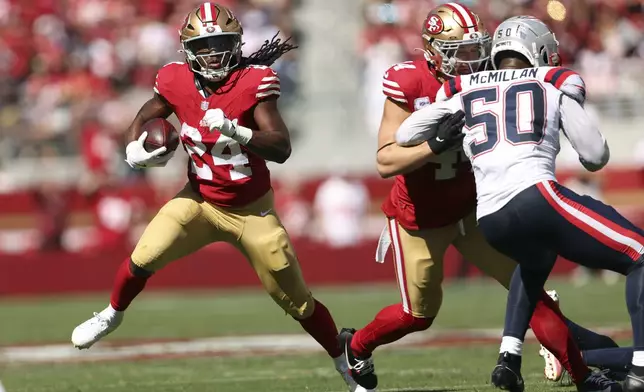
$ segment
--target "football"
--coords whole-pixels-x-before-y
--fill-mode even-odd
[[[163,154],[167,154],[175,150],[179,144],[179,136],[174,126],[164,118],[156,118],[151,120],[150,120],[143,125],[138,136],[147,131],[148,133],[144,143],[144,148],[147,152],[151,152],[163,146],[167,147],[167,151]]]

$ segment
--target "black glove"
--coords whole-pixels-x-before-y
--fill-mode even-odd
[[[457,112],[444,116],[437,125],[435,135],[432,135],[427,141],[430,148],[435,155],[438,155],[462,142],[464,135],[462,129],[465,123],[465,113],[461,110],[457,111]]]

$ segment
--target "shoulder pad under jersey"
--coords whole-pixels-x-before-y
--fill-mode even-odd
[[[569,69],[561,67],[544,67],[544,69],[540,72],[544,82],[549,83],[566,95],[583,105],[586,98],[586,94],[585,83],[579,74]]]
[[[169,100],[172,89],[172,84],[175,80],[179,73],[186,65],[186,63],[180,62],[172,62],[161,67],[157,73],[154,86],[153,88],[154,92],[160,95]]]

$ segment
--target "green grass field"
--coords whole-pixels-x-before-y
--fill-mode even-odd
[[[212,391],[231,392],[344,391],[344,385],[325,355],[306,352],[282,352],[278,355],[258,354],[164,358],[124,361],[31,364],[3,362],[0,350],[1,379],[8,392],[187,391]],[[223,336],[302,333],[299,325],[286,316],[260,291],[222,291],[216,292],[148,293],[141,296],[130,309],[123,325],[105,340],[137,342],[154,339],[178,339]],[[381,381],[381,391],[459,391],[492,390],[487,382],[497,354],[498,344],[455,345],[438,347],[408,347],[377,351],[376,364]],[[67,343],[73,328],[106,305],[106,295],[17,299],[0,299],[0,345]],[[432,330],[449,330],[481,328],[502,328],[506,292],[499,286],[485,281],[469,281],[446,286],[442,312]],[[572,319],[586,326],[629,327],[629,322],[623,299],[624,291],[623,282],[614,286],[606,286],[598,281],[576,290],[565,281],[553,281],[547,287],[559,290],[563,312]],[[314,289],[314,294],[330,308],[339,326],[361,327],[383,306],[398,301],[394,286],[349,287]],[[532,343],[526,349],[524,368],[528,391],[561,391],[572,390],[543,382],[541,359],[536,355],[537,347]]]

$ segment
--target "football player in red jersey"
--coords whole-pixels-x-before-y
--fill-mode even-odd
[[[242,25],[228,8],[214,3],[204,3],[187,16],[179,32],[186,63],[171,63],[161,68],[157,74],[153,97],[143,105],[129,129],[130,141],[127,147],[127,162],[133,167],[163,166],[172,155],[164,155],[165,147],[146,153],[142,143],[146,136],[137,137],[143,124],[149,120],[176,114],[181,124],[180,136],[185,150],[189,154],[188,183],[175,197],[164,205],[147,227],[130,257],[123,262],[117,272],[109,306],[73,330],[71,341],[79,349],[88,348],[121,325],[125,311],[153,274],[166,265],[211,243],[221,241],[230,243],[241,251],[255,270],[265,289],[277,304],[289,314],[328,352],[351,391],[363,391],[350,376],[344,354],[337,341],[337,328],[327,308],[313,297],[303,279],[298,261],[289,238],[274,210],[270,177],[265,160],[283,163],[291,153],[289,132],[277,108],[280,86],[278,75],[269,67],[280,55],[295,47],[275,38],[248,57],[242,57]]]
[[[486,274],[508,288],[516,263],[490,247],[477,227],[475,215],[476,197],[475,183],[470,164],[460,148],[463,120],[462,112],[453,115],[441,123],[436,131],[437,136],[413,147],[399,147],[395,140],[396,130],[411,113],[435,101],[436,95],[443,83],[460,74],[467,74],[484,69],[489,59],[491,38],[477,15],[464,6],[456,3],[446,3],[430,11],[421,30],[426,59],[396,64],[384,73],[383,91],[387,98],[379,131],[377,160],[378,170],[383,178],[395,176],[394,184],[382,208],[389,222],[379,242],[377,260],[382,261],[389,246],[393,245],[394,261],[402,302],[383,308],[370,323],[360,330],[343,329],[338,337],[344,346],[352,373],[358,384],[375,389],[377,381],[372,361],[372,352],[379,346],[393,342],[411,333],[428,329],[437,315],[442,301],[443,259],[449,245],[454,245],[468,261],[473,263]],[[583,361],[573,335],[568,330],[565,319],[552,299],[544,292],[530,325],[542,344],[558,358],[577,384],[582,383],[591,373]],[[596,334],[575,325],[575,331],[591,337]],[[455,124],[459,125],[459,133],[450,132]]]

